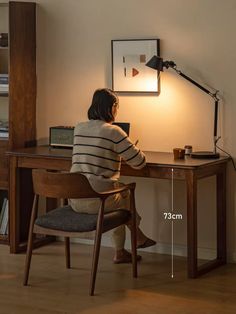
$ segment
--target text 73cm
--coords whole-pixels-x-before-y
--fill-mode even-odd
[[[182,215],[183,214],[176,214],[169,212],[164,212],[164,219],[173,220],[171,219],[175,220],[179,220],[177,219],[181,220],[183,218]]]

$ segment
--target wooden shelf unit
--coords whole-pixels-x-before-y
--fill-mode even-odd
[[[9,178],[9,164],[6,156],[6,152],[15,148],[22,148],[36,145],[36,3],[30,2],[20,2],[10,1],[0,5],[0,19],[7,23],[8,43],[8,47],[1,47],[0,52],[0,74],[9,74],[9,92],[0,92],[0,120],[6,117],[1,117],[1,112],[6,112],[9,125],[9,139],[0,138],[0,205],[2,202],[2,198],[8,196]],[[9,235],[0,235],[0,243],[9,244]],[[6,27],[1,29],[2,25],[0,21],[0,33],[6,33]],[[8,106],[1,111],[1,106],[6,106],[6,101]],[[26,173],[26,178],[22,178],[27,182],[29,180]],[[27,190],[27,185],[23,187]]]

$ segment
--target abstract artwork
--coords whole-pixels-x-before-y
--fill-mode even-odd
[[[139,40],[134,39],[130,40],[112,40],[112,89],[117,92],[146,92],[159,93],[159,85],[158,72],[154,71],[146,66],[145,64],[150,60],[153,55],[159,55],[160,48],[158,39],[145,39]]]

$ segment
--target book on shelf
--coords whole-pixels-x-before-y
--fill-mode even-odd
[[[9,90],[9,75],[7,74],[0,74],[0,92],[2,92],[7,93]]]
[[[8,93],[9,89],[9,85],[7,84],[1,84],[0,82],[0,92]]]
[[[9,132],[7,131],[1,131],[0,129],[0,138],[4,138],[5,140],[5,138],[9,138]]]
[[[0,209],[0,227],[2,222],[4,211],[5,206],[6,204],[6,200],[8,199],[4,198],[3,201],[2,207]]]
[[[9,136],[9,130],[8,121],[6,120],[0,120],[0,138],[8,138]]]
[[[6,235],[8,231],[8,199],[6,198],[4,198],[2,207],[0,217],[0,234],[2,235]]]
[[[8,45],[8,33],[0,33],[0,47],[7,47]]]
[[[1,132],[4,133],[8,133],[9,129],[9,124],[7,120],[1,120],[0,118],[0,134]]]
[[[0,72],[0,84],[7,85],[9,84],[9,75],[7,74],[1,74]]]
[[[0,37],[1,39],[4,38],[8,38],[8,33],[0,33]]]
[[[5,235],[8,235],[9,225],[9,218],[8,221],[6,228]]]

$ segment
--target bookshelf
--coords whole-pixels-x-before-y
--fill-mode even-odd
[[[8,199],[9,179],[9,166],[6,151],[16,148],[22,148],[36,145],[36,4],[32,2],[20,2],[10,1],[6,3],[0,3],[0,34],[8,34],[8,42],[7,46],[0,44],[0,83],[3,76],[8,76],[8,89],[0,84],[0,121],[4,121],[3,126],[7,125],[8,130],[8,134],[4,133],[4,129],[0,129],[0,213],[3,209],[4,199]],[[9,238],[8,234],[0,234],[0,244],[9,244]],[[29,182],[30,179],[28,171],[22,181]],[[26,184],[23,188],[28,189]],[[12,204],[8,204],[9,209]]]

